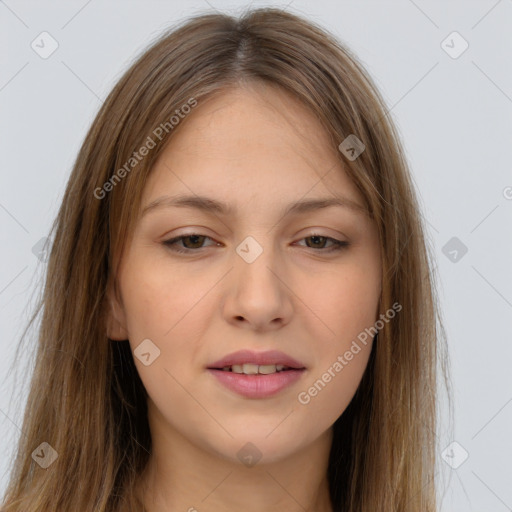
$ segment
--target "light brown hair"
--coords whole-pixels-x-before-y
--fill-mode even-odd
[[[438,360],[443,361],[439,318],[430,258],[420,211],[400,141],[384,103],[367,72],[342,43],[312,23],[276,8],[252,10],[237,18],[219,14],[199,15],[164,34],[125,72],[100,109],[79,152],[51,233],[52,239],[44,290],[30,323],[42,312],[35,365],[19,442],[2,510],[6,512],[141,510],[132,491],[138,476],[144,469],[151,451],[145,391],[135,367],[128,342],[112,342],[106,335],[107,290],[115,286],[117,263],[131,235],[146,180],[165,143],[180,126],[168,131],[151,151],[119,181],[112,179],[155,130],[192,99],[198,102],[243,82],[262,81],[281,88],[300,100],[321,121],[335,148],[350,134],[355,134],[367,147],[354,162],[338,153],[345,170],[361,192],[379,231],[383,267],[380,313],[388,311],[396,301],[404,309],[380,330],[363,379],[350,405],[336,421],[328,471],[333,510],[348,512],[435,512],[436,506],[434,479]],[[44,471],[30,455],[45,440],[58,452],[58,459]],[[109,180],[113,184],[105,194],[97,192]]]

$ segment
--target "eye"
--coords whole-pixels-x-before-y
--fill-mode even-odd
[[[343,241],[338,240],[333,238],[315,234],[313,234],[306,237],[301,240],[311,240],[312,245],[306,243],[307,247],[320,250],[327,253],[341,250],[349,246],[349,242]],[[325,246],[325,242],[331,242],[331,246],[327,248]]]
[[[175,252],[189,254],[204,248],[203,243],[207,240],[212,240],[210,237],[196,233],[189,234],[183,235],[161,242],[166,246]],[[328,253],[341,250],[349,246],[349,242],[338,240],[330,237],[326,237],[321,235],[314,234],[300,240],[310,240],[312,244],[306,243],[306,247],[318,250],[322,252]],[[331,247],[324,247],[327,242],[331,243]],[[209,245],[220,245],[218,242]],[[179,242],[183,245],[178,245]]]
[[[187,253],[194,252],[194,249],[201,249],[203,242],[207,239],[212,240],[211,238],[200,234],[193,233],[179,236],[163,242],[161,242],[172,250],[179,253]],[[183,246],[177,246],[177,242],[182,242],[185,248],[183,250]]]

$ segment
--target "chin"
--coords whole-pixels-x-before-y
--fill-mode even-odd
[[[283,418],[280,418],[271,429],[266,426],[259,429],[254,427],[249,429],[247,427],[240,429],[232,429],[226,427],[233,437],[228,439],[225,438],[221,441],[212,443],[211,438],[209,441],[209,449],[214,451],[218,455],[227,460],[250,467],[256,465],[272,464],[280,461],[288,457],[301,450],[301,446],[305,441],[297,436],[297,429],[290,431],[287,429],[282,429],[278,434],[279,424]]]

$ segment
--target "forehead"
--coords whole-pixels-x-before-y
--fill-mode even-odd
[[[278,88],[258,83],[242,87],[228,89],[202,102],[180,124],[155,164],[143,193],[143,206],[166,193],[194,194],[215,197],[222,201],[243,205],[255,201],[261,203],[263,195],[269,203],[281,202],[284,195],[298,199],[310,193],[317,196],[322,192],[336,196],[340,195],[359,203],[364,203],[356,188],[346,174],[335,146],[318,118],[294,97]]]
[[[223,90],[202,101],[181,124],[171,139],[167,149],[192,154],[200,151],[207,152],[210,157],[218,156],[244,159],[247,153],[255,148],[276,153],[292,149],[295,154],[310,155],[315,158],[332,158],[335,151],[327,133],[314,113],[309,110],[295,97],[276,86],[257,82]]]

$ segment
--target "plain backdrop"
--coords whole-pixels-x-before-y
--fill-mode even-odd
[[[381,89],[403,139],[421,201],[439,277],[439,290],[449,346],[454,397],[454,431],[444,429],[439,438],[441,461],[438,474],[446,482],[442,510],[460,512],[503,512],[512,510],[512,379],[511,375],[512,259],[512,0],[443,1],[411,0],[380,1],[290,0],[270,3],[252,2],[252,6],[275,5],[307,17],[334,33],[357,54]],[[0,364],[1,376],[0,419],[0,493],[6,488],[8,467],[20,429],[23,400],[12,398],[14,392],[24,394],[30,380],[24,369],[15,380],[11,360],[34,302],[30,302],[44,270],[37,256],[40,240],[46,236],[58,208],[72,165],[87,129],[107,93],[136,54],[165,29],[192,15],[217,10],[235,14],[250,4],[235,0],[154,1],[26,1],[0,0],[0,46],[2,50],[0,72],[0,218],[1,238],[0,269]],[[30,369],[32,339],[22,357]],[[42,45],[48,52],[54,44],[59,46],[48,58],[41,57]]]

